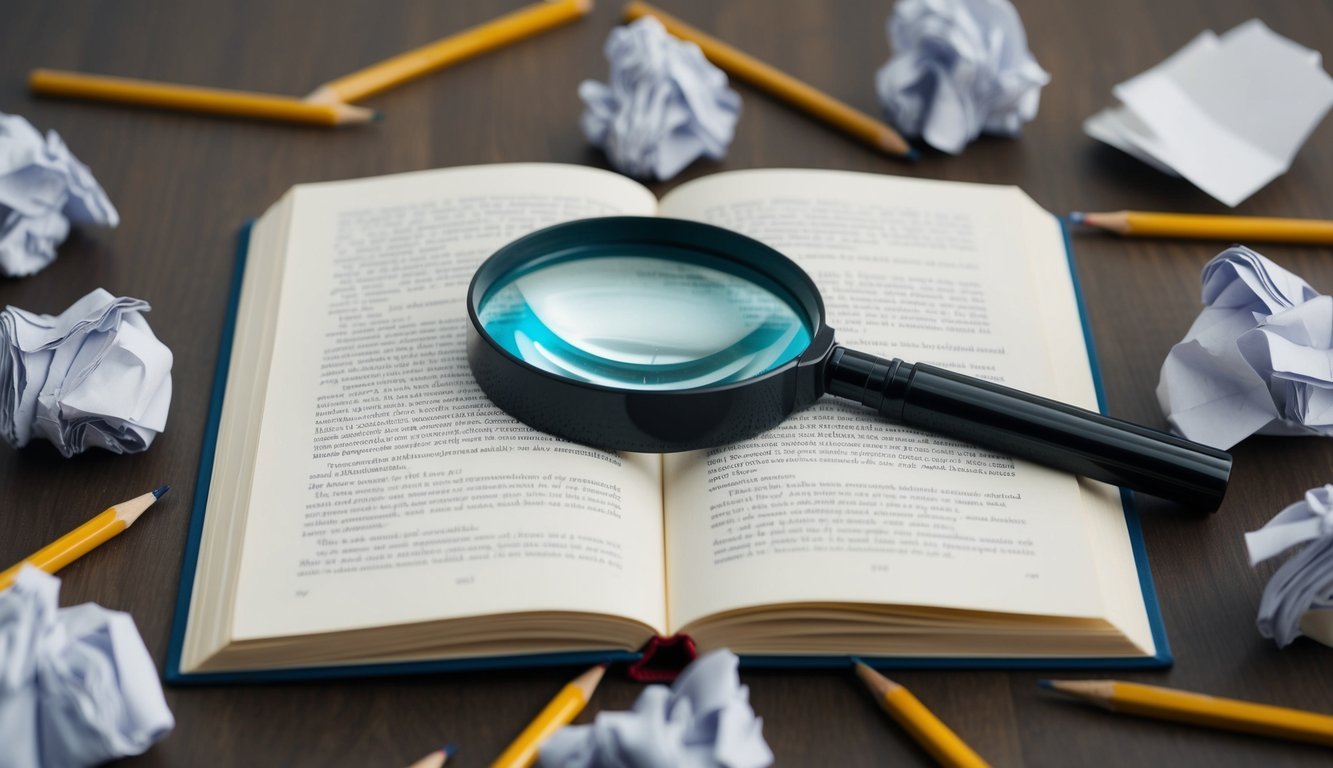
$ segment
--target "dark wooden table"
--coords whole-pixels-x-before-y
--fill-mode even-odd
[[[296,183],[490,162],[551,161],[605,165],[579,134],[576,86],[583,78],[607,76],[602,42],[618,18],[619,5],[606,3],[585,20],[373,98],[388,119],[366,129],[320,130],[34,98],[24,89],[27,70],[42,66],[298,95],[323,81],[519,6],[516,0],[473,2],[350,0],[298,3],[122,0],[98,3],[47,0],[7,4],[0,16],[0,111],[23,114],[42,130],[55,128],[93,171],[122,213],[119,229],[75,232],[53,265],[32,278],[0,281],[0,303],[54,314],[96,286],[152,302],[151,325],[175,354],[174,395],[167,431],[141,456],[92,453],[64,461],[48,445],[0,449],[0,565],[6,565],[82,522],[105,505],[168,481],[176,490],[135,529],[63,571],[62,604],[91,601],[132,613],[158,665],[164,660],[237,228]],[[1053,78],[1021,140],[982,139],[957,158],[929,151],[915,166],[889,161],[742,85],[744,114],[727,160],[692,166],[681,178],[749,167],[814,167],[1020,185],[1050,211],[1136,208],[1226,213],[1225,208],[1184,181],[1169,178],[1085,137],[1080,122],[1110,101],[1112,85],[1153,65],[1207,27],[1221,32],[1256,15],[1297,42],[1333,53],[1333,6],[1229,0],[1022,1],[1031,48]],[[345,682],[168,689],[176,730],[136,762],[145,765],[401,765],[447,740],[462,745],[458,764],[475,765],[492,758],[572,673],[571,669]],[[1148,549],[1177,663],[1171,670],[1125,678],[1333,713],[1333,650],[1305,640],[1280,651],[1254,629],[1259,595],[1272,567],[1250,568],[1241,538],[1310,488],[1333,480],[1333,441],[1261,437],[1238,446],[1233,484],[1223,509],[1210,519],[1187,518],[1151,501],[1142,505]],[[1035,672],[903,672],[895,675],[995,765],[1326,765],[1327,750],[1111,715],[1040,694]],[[1163,427],[1154,393],[1161,361],[1199,311],[1198,270],[1225,243],[1137,241],[1080,235],[1075,246],[1112,415]],[[872,74],[889,55],[883,26],[889,2],[660,0],[666,9],[868,111],[876,111]],[[747,671],[742,675],[779,764],[928,764],[927,755],[886,719],[848,673]],[[1312,136],[1289,172],[1236,209],[1241,214],[1333,217],[1333,122],[1327,120]],[[1333,292],[1333,255],[1327,248],[1266,246],[1259,249],[1324,292]],[[640,688],[618,677],[602,685],[590,710],[629,708]]]

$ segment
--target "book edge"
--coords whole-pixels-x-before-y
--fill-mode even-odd
[[[248,255],[251,237],[256,220],[252,218],[243,224],[237,235],[236,253],[215,370],[187,536],[167,654],[165,676],[168,681],[175,681],[185,674],[181,669],[185,635],[203,531],[204,514],[211,484],[221,418],[221,412],[231,361],[242,282]]]
[[[176,685],[202,685],[236,683],[271,683],[397,676],[434,673],[531,669],[546,667],[633,663],[641,658],[641,653],[624,651],[583,651],[512,656],[495,656],[417,661],[395,661],[341,665],[183,673],[167,676],[167,682]]]

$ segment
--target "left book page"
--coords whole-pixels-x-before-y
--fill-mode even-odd
[[[585,168],[536,164],[465,168],[296,187],[257,224],[252,236],[181,670],[186,671],[636,647],[666,625],[659,457],[594,451],[532,431],[495,408],[474,383],[466,360],[466,287],[476,267],[502,244],[545,225],[594,215],[654,215],[656,202],[646,189],[615,174]],[[471,619],[465,631],[441,633],[437,622]]]

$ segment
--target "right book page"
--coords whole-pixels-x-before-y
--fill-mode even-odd
[[[1116,489],[880,419],[866,407],[828,397],[762,436],[716,450],[667,456],[665,465],[669,621],[673,630],[692,632],[703,647],[725,642],[740,652],[962,655],[1153,655],[1154,647],[1125,518]],[[797,261],[819,285],[838,342],[863,352],[936,365],[1096,410],[1096,392],[1059,223],[1016,188],[928,181],[828,171],[765,170],[728,173],[687,184],[662,200],[661,215],[709,222],[756,237]],[[830,620],[835,609],[858,611],[880,621],[888,610],[911,626],[906,631],[875,634]],[[1062,640],[1030,637],[1072,631],[1091,638],[1062,652]],[[792,609],[756,626],[749,617],[775,605]],[[1031,625],[1027,638],[1012,630]]]

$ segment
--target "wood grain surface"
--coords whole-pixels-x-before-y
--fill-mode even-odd
[[[28,69],[38,66],[299,95],[326,80],[520,6],[519,0],[464,2],[421,0],[94,2],[8,2],[0,16],[0,109],[59,132],[105,187],[123,217],[117,230],[76,230],[53,265],[31,278],[0,280],[0,303],[54,314],[96,286],[150,301],[152,328],[175,353],[173,401],[167,430],[146,453],[127,457],[95,451],[66,461],[45,443],[18,450],[0,444],[0,565],[7,565],[114,503],[168,482],[175,490],[131,531],[64,570],[62,605],[91,601],[132,613],[158,665],[164,661],[237,229],[296,183],[480,163],[541,160],[605,166],[578,131],[578,82],[607,75],[601,47],[621,8],[605,2],[582,21],[369,99],[387,118],[368,128],[324,130],[35,98],[23,86]],[[1136,208],[1222,213],[1227,209],[1182,180],[1167,177],[1083,135],[1080,122],[1110,101],[1112,85],[1153,65],[1205,28],[1222,31],[1255,16],[1302,44],[1333,54],[1333,6],[1314,2],[1021,0],[1018,4],[1037,60],[1052,74],[1037,118],[1018,141],[985,137],[956,158],[930,151],[914,166],[887,159],[742,85],[743,115],[727,160],[693,165],[680,179],[750,167],[812,167],[1019,185],[1050,211]],[[168,689],[177,728],[136,765],[402,765],[447,741],[460,745],[457,765],[480,765],[494,756],[574,671],[562,669],[338,682]],[[1177,664],[1169,671],[1123,675],[1129,679],[1333,713],[1333,650],[1303,640],[1283,651],[1259,636],[1253,619],[1270,567],[1250,568],[1241,538],[1311,487],[1333,480],[1333,441],[1308,438],[1257,438],[1238,446],[1233,484],[1223,509],[1209,519],[1190,518],[1149,500],[1141,504],[1147,544]],[[1000,766],[1137,765],[1327,765],[1327,750],[1112,715],[1041,694],[1035,680],[1059,672],[919,671],[894,674],[979,752]],[[1154,393],[1163,357],[1199,312],[1199,268],[1226,243],[1139,241],[1080,235],[1074,245],[1112,415],[1164,427]],[[873,73],[887,58],[886,2],[778,0],[659,0],[663,8],[867,111],[876,112]],[[746,671],[742,677],[780,765],[926,765],[930,758],[882,715],[849,672]],[[1333,121],[1316,130],[1287,173],[1241,205],[1236,213],[1333,218]],[[1333,294],[1333,253],[1328,248],[1269,246],[1259,249],[1324,292]],[[640,688],[613,675],[581,718],[630,707]]]

